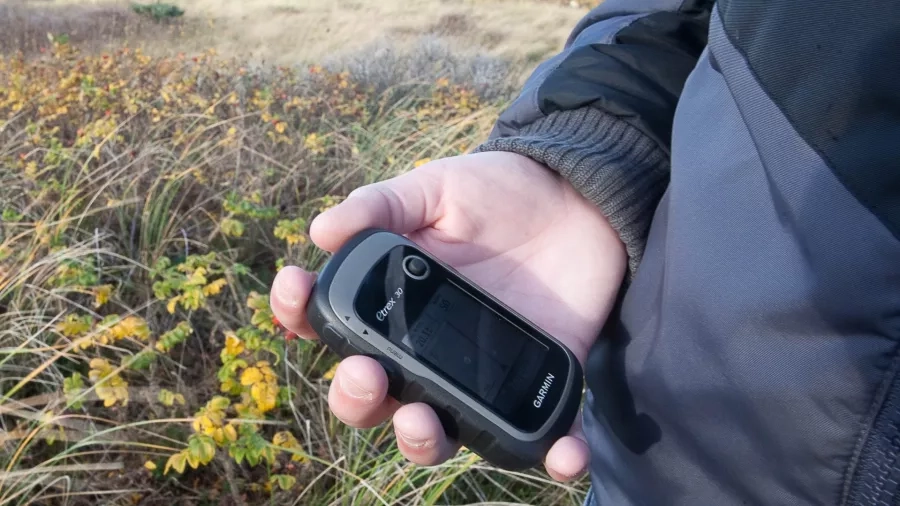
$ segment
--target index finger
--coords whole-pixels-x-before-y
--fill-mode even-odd
[[[367,228],[379,228],[403,235],[431,225],[441,217],[442,167],[446,162],[437,161],[388,180],[361,187],[353,191],[346,200],[316,217],[310,225],[310,237],[315,244],[327,251],[334,252],[355,234]]]
[[[273,282],[270,298],[270,306],[276,318],[285,328],[301,337],[308,339],[314,339],[318,336],[309,324],[306,315],[306,307],[312,288],[315,279],[315,275],[295,266],[285,266],[277,274]]]

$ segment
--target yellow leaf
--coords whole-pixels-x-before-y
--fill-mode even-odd
[[[334,377],[339,364],[339,362],[336,362],[335,364],[330,367],[328,371],[326,371],[323,375],[323,379],[330,381],[333,380]]]
[[[225,409],[229,406],[230,402],[228,398],[220,396],[216,396],[208,402],[208,407],[214,410],[221,411]]]
[[[196,433],[201,433],[206,432],[207,429],[213,426],[212,421],[206,415],[202,415],[194,418],[192,423],[192,427]]]
[[[98,308],[102,306],[108,302],[112,291],[113,286],[108,284],[106,285],[102,285],[94,288],[94,294],[95,298],[94,307]]]
[[[122,339],[128,337],[135,337],[141,340],[146,340],[150,334],[149,328],[145,320],[134,315],[124,318],[109,330],[116,339]]]
[[[255,384],[263,380],[263,376],[261,371],[256,367],[250,367],[245,369],[241,375],[240,381],[242,385],[247,386]]]
[[[212,296],[217,295],[226,284],[227,284],[227,280],[224,278],[220,278],[205,286],[203,290],[204,295],[208,296]]]
[[[226,337],[225,350],[227,354],[233,357],[241,354],[244,350],[244,345],[242,341],[232,333],[229,333]]]
[[[274,372],[271,368],[270,362],[263,360],[259,360],[261,361],[256,362],[256,367],[260,369],[261,373],[263,374],[264,380],[268,381],[274,377]]]
[[[87,315],[80,317],[74,314],[69,314],[65,320],[57,325],[56,329],[66,337],[74,337],[86,333],[91,327],[91,318]]]
[[[176,307],[177,304],[181,297],[179,296],[175,296],[168,301],[167,306],[167,310],[170,314],[174,314]]]
[[[172,406],[174,402],[174,393],[166,389],[161,389],[157,397],[160,402],[166,406]]]
[[[157,467],[155,463],[149,460],[145,462],[143,467],[148,470],[152,471],[157,469]]]
[[[33,178],[37,175],[38,169],[37,163],[31,160],[26,166],[25,173],[28,178]]]
[[[276,446],[286,448],[295,448],[299,446],[298,442],[291,432],[287,431],[280,431],[273,436],[272,443]]]
[[[196,269],[191,275],[185,283],[185,285],[192,286],[200,286],[204,285],[208,282],[206,277],[207,269],[201,266]]]
[[[414,167],[417,168],[430,162],[432,160],[429,158],[424,158],[418,160],[414,162]]]
[[[253,384],[251,388],[251,397],[255,402],[260,412],[264,413],[276,407],[277,399],[277,386],[271,383],[261,382]]]
[[[239,237],[243,235],[244,229],[244,225],[241,221],[231,218],[224,218],[220,223],[220,228],[225,235],[235,237]]]
[[[220,386],[220,392],[225,393],[230,393],[239,389],[240,389],[240,385],[234,380],[230,378],[228,378],[222,382]]]

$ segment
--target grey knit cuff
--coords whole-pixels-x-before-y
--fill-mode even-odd
[[[562,175],[583,195],[598,206],[617,232],[625,245],[628,256],[629,278],[635,273],[641,259],[650,225],[656,207],[668,184],[670,163],[668,155],[653,141],[631,125],[597,109],[585,107],[577,110],[555,112],[524,127],[514,136],[491,139],[476,148],[474,152],[495,151],[508,151],[530,157]]]

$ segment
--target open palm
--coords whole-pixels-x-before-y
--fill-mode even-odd
[[[394,179],[360,188],[341,204],[319,216],[311,226],[312,241],[325,250],[334,251],[359,230],[371,227],[384,228],[404,235],[469,278],[568,346],[583,364],[586,354],[610,311],[625,269],[625,248],[598,209],[547,168],[527,158],[509,153],[480,153],[435,161]],[[387,377],[379,364],[365,356],[347,357],[339,367],[329,393],[329,405],[338,418],[355,427],[372,427],[392,416],[400,450],[411,461],[427,465],[442,462],[458,449],[456,442],[448,441],[433,410],[424,404],[401,405],[386,395]],[[315,336],[305,319],[305,305],[314,276],[294,266],[281,270],[272,289],[272,306],[278,318],[289,330],[309,339]],[[551,476],[563,481],[578,476],[588,464],[588,452],[577,422],[570,434],[556,442],[544,462]]]

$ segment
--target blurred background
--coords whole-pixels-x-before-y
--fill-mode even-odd
[[[203,0],[143,3],[45,0],[0,3],[0,506],[27,504],[307,505],[486,504],[580,505],[588,483],[555,484],[541,469],[520,473],[496,470],[465,449],[441,467],[411,466],[396,450],[390,425],[362,431],[345,427],[327,410],[326,395],[337,357],[317,343],[298,340],[284,330],[268,308],[268,286],[284,264],[317,269],[327,257],[308,241],[308,221],[358,186],[396,175],[432,159],[464,153],[485,139],[498,115],[536,64],[560,50],[570,30],[595,2],[550,0]]]

